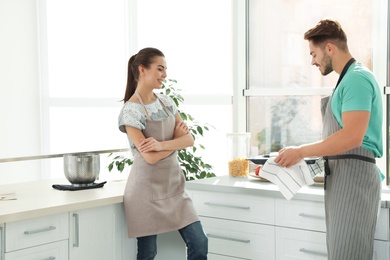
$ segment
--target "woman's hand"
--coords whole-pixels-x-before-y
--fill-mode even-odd
[[[141,153],[156,151],[160,151],[163,150],[162,144],[156,140],[152,137],[148,137],[150,138],[143,139],[139,144],[138,148]]]
[[[181,120],[176,123],[174,130],[173,138],[175,139],[185,135],[189,133],[189,130],[187,124],[183,121]]]

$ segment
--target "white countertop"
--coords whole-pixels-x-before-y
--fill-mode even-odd
[[[250,176],[246,177],[217,176],[212,178],[190,181],[186,185],[187,189],[192,189],[210,191],[215,191],[233,193],[250,194],[254,195],[269,196],[285,199],[279,190],[277,186],[269,182],[264,182],[256,178]],[[323,185],[315,185],[311,186],[302,187],[297,194],[292,198],[294,199],[316,201],[324,201],[324,189]],[[382,193],[381,197],[382,201],[382,207],[386,208],[390,208],[390,194],[387,187]]]
[[[74,191],[63,191],[52,188],[52,184],[70,184],[66,179],[60,180],[52,180],[4,185],[0,185],[0,194],[15,193],[16,200],[0,200],[0,223],[10,222],[53,214],[84,209],[112,204],[123,203],[123,194],[126,182],[125,180],[117,181],[108,181],[102,188]]]
[[[123,203],[123,194],[127,180],[112,180],[107,182],[104,187],[87,190],[73,191],[63,191],[52,188],[52,184],[70,184],[65,178],[58,180],[49,180],[25,183],[9,184],[0,186],[0,194],[15,193],[16,200],[0,200],[0,223],[4,223],[65,212],[73,211],[119,203]],[[210,191],[215,191],[233,193],[249,194],[263,196],[270,196],[285,199],[279,191],[277,186],[268,182],[263,182],[256,178],[250,177],[238,178],[240,177],[220,176],[200,180],[188,181],[186,184],[187,189],[192,189]],[[324,197],[324,191],[322,186],[311,186],[309,187],[304,187],[295,195],[293,199],[319,201],[323,201]],[[390,193],[386,190],[382,195],[382,207],[390,208]]]
[[[218,176],[218,177],[204,179],[187,182],[186,185],[187,189],[192,189],[214,191],[226,192],[231,193],[240,193],[256,195],[277,197],[284,198],[284,197],[280,192],[277,186],[270,182],[265,182],[251,176],[245,177]],[[324,192],[323,185],[317,186],[304,187],[293,197],[304,200],[324,201]]]

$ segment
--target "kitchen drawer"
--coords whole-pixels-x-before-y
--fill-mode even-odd
[[[51,243],[16,251],[10,252],[5,254],[5,260],[29,260],[33,259],[60,260],[68,260],[68,240],[64,240],[57,242]]]
[[[192,191],[192,198],[198,215],[202,216],[215,217],[225,219],[245,221],[266,224],[274,224],[274,198],[236,194],[214,192]]]
[[[325,233],[314,231],[301,230],[281,227],[276,227],[276,259],[298,259],[305,260],[303,259],[312,260],[320,259],[327,260],[326,234]]]
[[[209,252],[212,254],[216,254],[222,256],[234,257],[242,259],[265,259],[270,260],[275,259],[275,228],[274,226],[251,223],[204,217],[200,217],[204,229],[209,239]]]
[[[325,215],[325,210],[323,202],[292,200],[289,201],[281,199],[276,199],[275,204],[275,222],[277,226],[297,228],[318,231],[326,232]],[[390,223],[389,208],[381,208],[376,228],[375,239],[379,240],[390,241],[390,229],[389,225]]]
[[[209,252],[207,260],[208,259],[209,260],[242,260],[243,258],[230,257],[230,256],[216,254],[210,253]]]
[[[376,228],[375,237],[375,239],[380,240],[386,241],[390,241],[390,229],[389,225],[390,223],[390,219],[389,208],[381,208],[380,210],[380,214],[378,220]]]
[[[390,242],[388,241],[383,241],[375,240],[374,243],[374,253],[373,260],[381,260],[390,259]]]
[[[43,244],[63,240],[68,239],[69,235],[69,230],[68,213],[62,213],[64,214],[51,215],[43,217],[14,222],[6,223],[5,226],[5,252],[8,252],[25,248]]]
[[[326,228],[325,221],[325,211],[323,202],[306,201],[298,200],[291,200],[289,201],[281,199],[276,199],[275,204],[275,222],[277,226],[297,228],[325,232]]]

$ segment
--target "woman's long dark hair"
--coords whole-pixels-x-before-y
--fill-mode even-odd
[[[137,83],[139,78],[139,71],[138,67],[141,65],[145,67],[145,68],[149,68],[151,63],[153,63],[153,59],[157,56],[165,57],[163,53],[159,50],[155,48],[144,48],[130,58],[128,64],[128,72],[126,90],[125,95],[123,100],[124,102],[128,101],[133,94],[134,94],[137,87]]]

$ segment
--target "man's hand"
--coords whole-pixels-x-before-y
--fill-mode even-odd
[[[276,157],[274,161],[280,166],[283,167],[290,167],[298,163],[303,157],[299,148],[297,147],[286,147],[288,148],[284,148],[279,151],[279,155]]]

